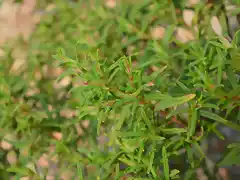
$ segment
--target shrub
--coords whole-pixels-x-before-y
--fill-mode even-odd
[[[94,4],[84,2],[74,4],[58,1],[55,10],[43,17],[29,43],[28,68],[23,72],[21,77],[13,76],[10,71],[11,63],[1,64],[1,112],[2,143],[8,144],[2,152],[2,173],[7,179],[14,174],[18,177],[29,175],[35,178],[41,178],[46,174],[35,164],[40,157],[50,159],[49,155],[49,147],[54,146],[53,151],[50,155],[56,157],[58,170],[70,169],[77,179],[178,179],[196,179],[196,175],[200,169],[211,179],[215,179],[219,167],[235,165],[239,163],[239,143],[230,144],[228,152],[215,162],[209,155],[206,146],[210,137],[214,134],[223,141],[225,136],[218,128],[222,126],[240,131],[239,94],[239,33],[235,32],[234,37],[229,37],[228,26],[223,2],[217,2],[212,5],[208,2],[204,2],[188,7],[185,1],[140,1],[135,4],[127,1],[116,5],[108,3],[104,6],[99,0]],[[67,79],[66,85],[60,88],[55,85],[55,76],[50,76],[57,63],[49,57],[59,48],[59,52],[54,57],[64,72],[58,77],[57,81],[62,82]],[[37,85],[39,91],[27,97],[27,91],[31,86],[32,79]],[[42,79],[37,81],[34,75],[40,68]],[[60,113],[67,108],[72,110],[67,111],[69,116],[63,117]],[[8,154],[12,157],[16,156],[17,162],[7,160]],[[46,77],[45,66],[48,70]],[[48,166],[47,162],[41,164]],[[23,153],[26,148],[28,153]]]

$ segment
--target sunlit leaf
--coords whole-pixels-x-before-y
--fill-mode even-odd
[[[155,111],[163,110],[167,108],[174,107],[172,106],[177,106],[185,103],[195,98],[196,95],[194,94],[188,94],[190,95],[186,95],[181,97],[175,97],[177,98],[171,97],[167,97],[163,99],[163,100],[156,104],[155,109]]]

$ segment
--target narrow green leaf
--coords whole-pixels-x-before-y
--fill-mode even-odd
[[[198,155],[201,155],[200,160],[205,157],[205,155],[202,149],[203,148],[199,146],[201,145],[197,144],[199,143],[195,141],[193,143],[198,151],[199,152]]]
[[[143,137],[145,134],[141,132],[118,132],[117,134],[118,136],[123,138],[136,137]]]
[[[219,107],[218,106],[214,104],[206,103],[207,104],[202,104],[201,107],[204,108],[212,108],[218,110],[219,110]]]
[[[121,151],[115,155],[113,155],[113,156],[105,166],[106,169],[111,167],[115,162],[115,161],[119,160],[119,159],[124,153],[125,152]]]
[[[141,162],[144,150],[144,141],[142,141],[140,145],[140,146],[137,156],[137,160],[139,164]]]
[[[240,143],[234,143],[230,144],[226,147],[230,149],[231,148],[240,147]]]
[[[63,66],[63,65],[69,67],[69,68],[72,67],[70,68],[77,67],[77,65],[76,61],[67,57],[63,56],[53,55],[53,58],[61,62],[60,63],[60,64],[58,65]]]
[[[100,132],[101,123],[104,122],[105,118],[106,120],[106,113],[105,115],[104,111],[100,111],[98,121],[97,129],[97,133],[99,136]]]
[[[11,167],[7,169],[8,172],[15,173],[25,176],[26,175],[28,175],[29,171],[29,169],[28,168],[24,168],[15,166],[13,167]]]
[[[71,69],[68,69],[62,73],[56,80],[56,82],[58,82],[64,78],[66,76],[77,75],[77,73]]]
[[[119,163],[117,163],[115,169],[115,180],[118,180],[119,178],[119,174],[120,168],[119,167]]]
[[[227,76],[229,81],[231,84],[233,88],[233,89],[237,89],[238,85],[237,77],[234,72],[232,68],[229,68],[227,72]]]
[[[166,66],[165,66],[158,71],[153,72],[150,76],[144,77],[143,76],[144,81],[149,82],[154,80],[168,67]]]
[[[216,47],[223,49],[225,49],[225,46],[221,43],[214,41],[209,41],[209,44],[214,45]]]
[[[82,111],[81,111],[78,116],[78,117],[72,119],[74,120],[69,121],[68,125],[70,125],[78,123],[78,122],[83,120],[83,117],[87,116],[89,113],[90,112]]]
[[[180,173],[180,171],[176,169],[173,169],[172,171],[171,169],[170,176],[172,178],[178,174]]]
[[[166,117],[166,119],[168,119],[179,114],[183,114],[183,113],[187,114],[189,110],[188,111],[188,107],[184,108],[186,107],[182,108],[173,109],[171,110]]]
[[[175,30],[175,25],[169,25],[166,30],[165,32],[167,33],[164,34],[163,43],[165,47],[169,47],[169,43],[170,43],[172,38],[174,37],[173,34]]]
[[[181,97],[175,97],[177,98],[171,97],[167,97],[158,103],[157,103],[155,107],[155,111],[163,110],[167,108],[174,107],[172,106],[177,106],[185,103],[193,99],[196,95],[194,94],[188,94],[190,95],[186,95]]]
[[[122,109],[121,113],[121,117],[120,118],[117,122],[116,126],[116,130],[120,130],[123,124],[125,119],[129,117],[130,113],[130,109],[131,105],[125,105]]]
[[[240,163],[240,147],[238,146],[236,147],[235,147],[231,149],[230,150],[223,158],[218,164],[218,166],[226,166],[239,165]]]
[[[155,154],[155,144],[153,144],[149,158],[149,162],[148,166],[147,173],[151,173],[149,172],[153,171],[153,165]]]
[[[132,26],[128,20],[122,17],[119,17],[117,20],[119,24],[122,29],[122,31],[127,32],[129,32],[129,34],[132,30],[131,26],[132,28]]]
[[[56,144],[56,152],[57,152],[63,153],[70,154],[70,150],[69,149],[63,142],[59,141],[57,141]]]
[[[144,99],[147,100],[164,100],[162,99],[166,98],[170,96],[163,94],[160,92],[153,92],[149,94],[144,96]]]
[[[224,119],[216,114],[213,113],[208,111],[202,110],[200,110],[200,115],[207,118],[214,120],[220,123],[225,124],[225,125],[237,130],[240,130],[240,125],[236,124],[233,123],[225,119]]]
[[[215,125],[212,129],[212,130],[221,140],[225,140],[224,136],[223,135],[216,127]]]
[[[152,124],[146,114],[144,110],[141,108],[141,115],[143,119],[152,133],[154,134],[155,132],[152,126]]]
[[[160,62],[160,60],[158,59],[154,59],[147,61],[139,65],[138,69],[142,69],[146,67],[147,67],[152,64],[156,64]]]
[[[137,138],[134,138],[130,139],[122,139],[122,140],[119,144],[123,145],[122,146],[122,149],[124,149],[124,151],[130,153],[134,152],[138,147],[139,149],[140,144],[140,140]]]
[[[136,167],[137,166],[136,162],[130,160],[124,156],[122,157],[120,157],[119,160],[120,161],[127,165],[131,167]]]
[[[80,164],[77,164],[77,169],[78,179],[80,180],[84,180],[82,172],[82,168],[81,168]]]
[[[194,168],[195,164],[193,153],[193,150],[188,144],[186,148],[187,152],[188,160],[192,168]]]
[[[111,73],[111,75],[108,80],[108,82],[109,84],[118,72],[119,70],[120,72],[120,68],[119,67],[115,69],[113,73]]]
[[[174,134],[185,133],[188,131],[186,129],[182,128],[160,128],[160,131],[167,134]]]
[[[190,89],[180,81],[177,80],[176,82],[181,88],[182,89],[186,92],[190,92]]]
[[[122,64],[122,59],[125,57],[123,57],[119,59],[111,65],[108,69],[109,72],[117,67],[120,67],[121,62]]]
[[[82,148],[78,148],[77,151],[85,155],[90,155],[91,151],[88,150],[90,149]]]
[[[232,56],[231,61],[231,65],[234,70],[238,70],[239,72],[240,68],[240,62],[239,64],[240,58],[240,52],[238,47],[238,50],[234,50],[231,54],[231,58]]]
[[[170,180],[169,173],[169,167],[167,154],[166,149],[163,145],[162,149],[162,153],[163,167],[164,174],[165,180]]]
[[[198,118],[198,113],[196,108],[192,108],[191,117],[189,120],[188,125],[188,138],[192,137],[195,133],[196,126]]]
[[[190,169],[186,171],[184,175],[184,180],[190,180],[195,179],[196,175],[196,170],[194,169]]]
[[[154,135],[149,135],[150,139],[154,141],[160,141],[165,140],[165,137]]]

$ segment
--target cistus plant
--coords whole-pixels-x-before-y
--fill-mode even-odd
[[[221,140],[225,138],[216,128],[221,124],[240,131],[240,127],[238,123],[239,111],[239,85],[238,68],[233,66],[238,48],[235,40],[227,45],[218,39],[200,39],[184,45],[178,44],[174,52],[168,53],[170,42],[163,44],[152,41],[149,50],[155,53],[156,57],[153,61],[139,62],[137,54],[128,57],[124,56],[115,61],[100,56],[100,51],[95,54],[88,54],[85,59],[68,59],[63,51],[54,57],[59,60],[61,65],[69,68],[66,73],[80,78],[83,84],[71,89],[72,93],[78,96],[79,121],[83,119],[90,119],[93,139],[97,142],[97,137],[101,135],[106,136],[107,140],[103,143],[104,149],[86,149],[80,148],[79,152],[88,157],[89,163],[96,167],[100,179],[108,179],[112,176],[117,179],[125,175],[129,175],[133,178],[154,179],[173,179],[188,175],[188,173],[201,166],[205,166],[207,157],[202,149],[202,142],[211,133],[216,133]],[[152,71],[150,66],[156,66],[158,70]],[[230,160],[224,159],[219,164],[223,164]],[[177,164],[182,164],[180,168]],[[177,66],[178,71],[174,70]],[[237,162],[232,160],[233,164]]]
[[[131,179],[173,179],[177,178],[194,179],[197,168],[203,168],[210,178],[216,178],[217,166],[237,164],[239,148],[238,144],[210,170],[209,165],[209,158],[204,151],[204,142],[212,132],[217,135],[220,139],[224,139],[224,135],[217,129],[219,125],[227,126],[233,129],[240,130],[239,120],[239,60],[238,33],[229,41],[223,36],[215,37],[213,31],[205,27],[204,23],[208,22],[207,18],[198,24],[200,29],[192,40],[185,44],[174,38],[175,26],[179,23],[173,12],[173,26],[168,26],[162,40],[157,41],[148,37],[148,28],[140,30],[136,27],[145,21],[138,22],[132,15],[125,17],[116,15],[107,22],[107,13],[113,13],[103,10],[94,12],[102,12],[99,23],[103,22],[107,23],[103,28],[106,32],[99,37],[106,40],[104,45],[97,45],[98,49],[94,54],[92,46],[80,41],[76,46],[76,59],[69,59],[62,49],[55,57],[61,64],[69,69],[63,75],[70,75],[78,78],[82,83],[70,91],[78,100],[76,106],[79,111],[78,120],[90,119],[91,123],[93,141],[97,142],[98,136],[106,136],[101,148],[79,149],[80,154],[88,157],[88,163],[95,167],[96,176],[101,179],[120,178],[127,175]],[[115,45],[115,39],[121,37],[121,33],[136,41],[144,40],[144,52],[140,49],[135,51],[131,56],[121,56],[120,49],[111,50]],[[171,15],[173,3],[169,5],[159,3],[159,7],[164,8]],[[140,6],[147,12],[148,7],[154,8],[154,2]],[[87,54],[85,58],[79,57],[78,53],[83,51]],[[107,44],[111,44],[108,52],[105,48]],[[134,6],[130,6],[129,15],[131,11]],[[112,36],[116,36],[111,40],[107,40]],[[207,11],[203,7],[202,12]],[[135,23],[133,27],[131,22]]]
[[[52,1],[51,9],[43,13],[41,20],[29,41],[25,44],[28,48],[27,55],[27,68],[17,76],[11,72],[12,62],[12,51],[7,52],[0,66],[0,116],[1,122],[0,179],[21,178],[45,179],[53,171],[57,178],[68,179],[133,179],[137,180],[144,179],[183,179],[188,180],[199,179],[203,176],[213,179],[224,177],[219,170],[239,164],[240,143],[236,142],[224,148],[225,154],[221,154],[217,161],[210,156],[208,145],[216,143],[209,140],[214,134],[222,144],[226,136],[219,127],[227,127],[239,131],[240,114],[239,109],[240,97],[239,72],[240,68],[239,33],[235,32],[230,34],[225,9],[224,1],[181,1],[153,0],[132,2],[128,0],[120,1],[59,1]],[[70,169],[71,175],[63,177],[60,173]],[[55,166],[51,168],[46,160],[53,161]],[[71,110],[66,112],[64,118],[61,114],[66,108]],[[58,87],[58,82],[66,85]],[[58,48],[58,53],[51,58]],[[35,92],[28,91],[38,88]],[[56,60],[60,68],[56,67]],[[39,6],[45,6],[45,2]]]

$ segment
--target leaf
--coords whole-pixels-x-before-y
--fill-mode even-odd
[[[26,169],[27,168],[31,171],[36,174],[38,173],[36,167],[34,163],[29,163],[26,165]]]
[[[234,143],[230,144],[226,147],[230,149],[231,148],[240,147],[240,143]]]
[[[239,30],[235,32],[234,37],[232,43],[236,48],[238,46],[240,42],[239,43],[240,38],[239,40],[240,30]]]
[[[104,113],[104,111],[101,111],[99,114],[98,122],[97,127],[97,133],[99,136],[100,132],[101,123],[104,122],[104,121],[107,117],[107,113]]]
[[[121,112],[121,116],[119,120],[117,122],[116,126],[116,130],[120,130],[123,124],[125,119],[129,117],[130,113],[130,109],[131,105],[127,105],[123,107]]]
[[[149,162],[148,166],[147,173],[149,173],[155,170],[153,170],[153,165],[155,154],[155,146],[157,145],[153,144],[153,146],[151,148],[151,152],[149,156]]]
[[[140,132],[132,132],[128,131],[126,132],[118,132],[117,134],[118,136],[123,138],[136,137],[140,137],[144,136],[144,133]]]
[[[192,176],[195,176],[196,172],[196,170],[194,169],[190,169],[186,171],[184,175],[184,180],[191,180],[196,178]]]
[[[123,18],[124,17],[119,17],[117,20],[119,24],[119,27],[123,29],[120,29],[125,32],[126,32],[130,33],[132,30],[131,26],[132,28],[132,26],[127,19]]]
[[[68,69],[60,75],[56,80],[56,82],[58,82],[64,78],[66,76],[77,75],[77,73],[71,69]]]
[[[186,129],[182,128],[160,128],[160,131],[166,134],[174,134],[185,133],[188,131]]]
[[[170,180],[169,173],[169,167],[167,154],[166,149],[163,145],[162,149],[162,153],[163,167],[164,174],[165,180]]]
[[[120,156],[119,161],[120,161],[127,165],[131,167],[135,167],[139,164],[135,164],[137,163],[128,159],[130,158],[126,158],[125,156],[121,157]]]
[[[195,133],[196,126],[198,118],[198,113],[196,108],[192,108],[191,117],[189,120],[188,125],[188,138],[192,137]]]
[[[72,119],[74,120],[69,121],[68,125],[70,125],[78,123],[78,122],[83,120],[83,117],[87,116],[88,114],[89,116],[89,112],[85,111],[80,111],[78,117],[74,118]]]
[[[141,140],[141,139],[136,138],[132,139],[134,138],[130,139],[122,139],[120,143],[122,146],[121,148],[125,150],[124,151],[129,153],[133,152],[138,148],[139,148]]]
[[[78,148],[77,151],[87,156],[90,156],[91,151],[88,150],[90,149],[82,148]]]
[[[15,166],[16,167],[11,167],[7,169],[7,171],[12,173],[16,173],[20,175],[24,175],[22,176],[27,175],[28,175],[29,171],[29,169],[27,168],[23,168]]]
[[[190,95],[186,95],[181,97],[175,97],[177,98],[171,97],[167,97],[158,103],[157,103],[155,107],[155,111],[163,110],[167,108],[174,107],[172,106],[177,106],[185,103],[193,99],[193,97],[194,99],[196,95],[194,94],[188,94]]]
[[[180,173],[180,171],[176,169],[173,169],[172,171],[171,169],[170,176],[172,178],[178,174]]]
[[[164,37],[162,41],[164,46],[164,47],[168,48],[169,46],[169,42],[170,44],[172,37],[173,39],[173,34],[175,30],[175,25],[169,25],[165,31]]]
[[[238,85],[237,77],[234,72],[233,69],[229,68],[227,72],[227,76],[229,80],[229,81],[231,84],[233,88],[233,89],[237,89]]]
[[[149,135],[149,138],[153,141],[162,141],[166,139],[165,137],[154,135]]]
[[[176,82],[181,88],[182,89],[187,92],[190,92],[190,89],[180,81],[177,80]]]
[[[108,80],[108,83],[111,83],[112,80],[118,72],[119,71],[122,69],[118,67],[112,72],[114,73],[111,73],[111,75]]]
[[[208,111],[200,110],[200,115],[207,118],[214,120],[220,123],[225,124],[225,125],[237,130],[240,130],[240,125],[236,124],[233,123],[225,119],[224,119],[216,114],[213,113]]]
[[[119,178],[119,172],[120,170],[119,163],[117,163],[115,169],[115,174],[116,172],[115,179],[116,180],[120,179]]]
[[[217,126],[213,126],[212,130],[221,140],[225,140],[224,136],[223,135],[216,127]],[[217,124],[218,124],[218,123],[217,122]]]
[[[57,141],[56,144],[56,152],[62,153],[66,154],[64,153],[69,154],[70,154],[70,150],[69,149],[63,142]]]
[[[239,49],[235,49],[237,50],[233,50],[232,54],[231,52],[231,58],[232,56],[231,60],[231,64],[232,68],[238,71],[240,70],[240,62],[239,64],[240,60],[240,53]]]
[[[240,163],[240,147],[238,146],[233,148],[223,157],[223,158],[218,164],[218,166],[226,166],[239,165]]]
[[[141,108],[141,115],[143,119],[152,133],[154,134],[155,132],[152,126],[152,124],[146,114],[144,110]]]
[[[193,153],[193,150],[188,144],[187,147],[186,146],[188,160],[192,168],[194,168],[195,164]]]
[[[139,65],[138,69],[142,69],[151,65],[156,64],[160,62],[162,62],[158,59],[154,59],[147,61]]]
[[[144,96],[144,99],[147,100],[163,100],[165,98],[170,97],[167,95],[165,95],[160,92],[153,92],[149,94]]]
[[[205,103],[207,104],[203,104],[202,103],[201,108],[212,108],[218,110],[219,110],[219,107],[217,105],[209,103]]]
[[[194,143],[193,141],[193,143],[200,154],[197,155],[201,155],[200,161],[201,160],[202,160],[203,157],[204,159],[205,155],[201,146],[200,148],[200,145],[198,144],[199,143],[195,141]]]
[[[159,70],[154,72],[149,76],[143,77],[144,81],[148,82],[151,81],[155,80],[167,67],[168,66],[165,66]]]
[[[166,117],[166,119],[170,119],[168,118],[175,116],[179,114],[185,114],[183,113],[187,114],[189,110],[188,111],[188,107],[184,108],[186,107],[182,108],[179,108],[171,110]]]
[[[64,66],[62,65],[69,67],[69,68],[73,68],[77,67],[77,65],[76,61],[67,57],[63,56],[53,55],[53,58],[60,61],[59,65]]]
[[[137,162],[140,163],[142,161],[143,157],[142,158],[144,151],[144,141],[141,141],[140,144],[139,150],[137,156]]]
[[[121,151],[119,152],[115,155],[113,155],[113,156],[105,166],[106,168],[110,168],[115,162],[115,161],[119,160],[121,156],[123,156],[125,152]]]
[[[77,167],[77,171],[78,179],[80,180],[84,180],[82,170],[82,168],[78,162]]]

